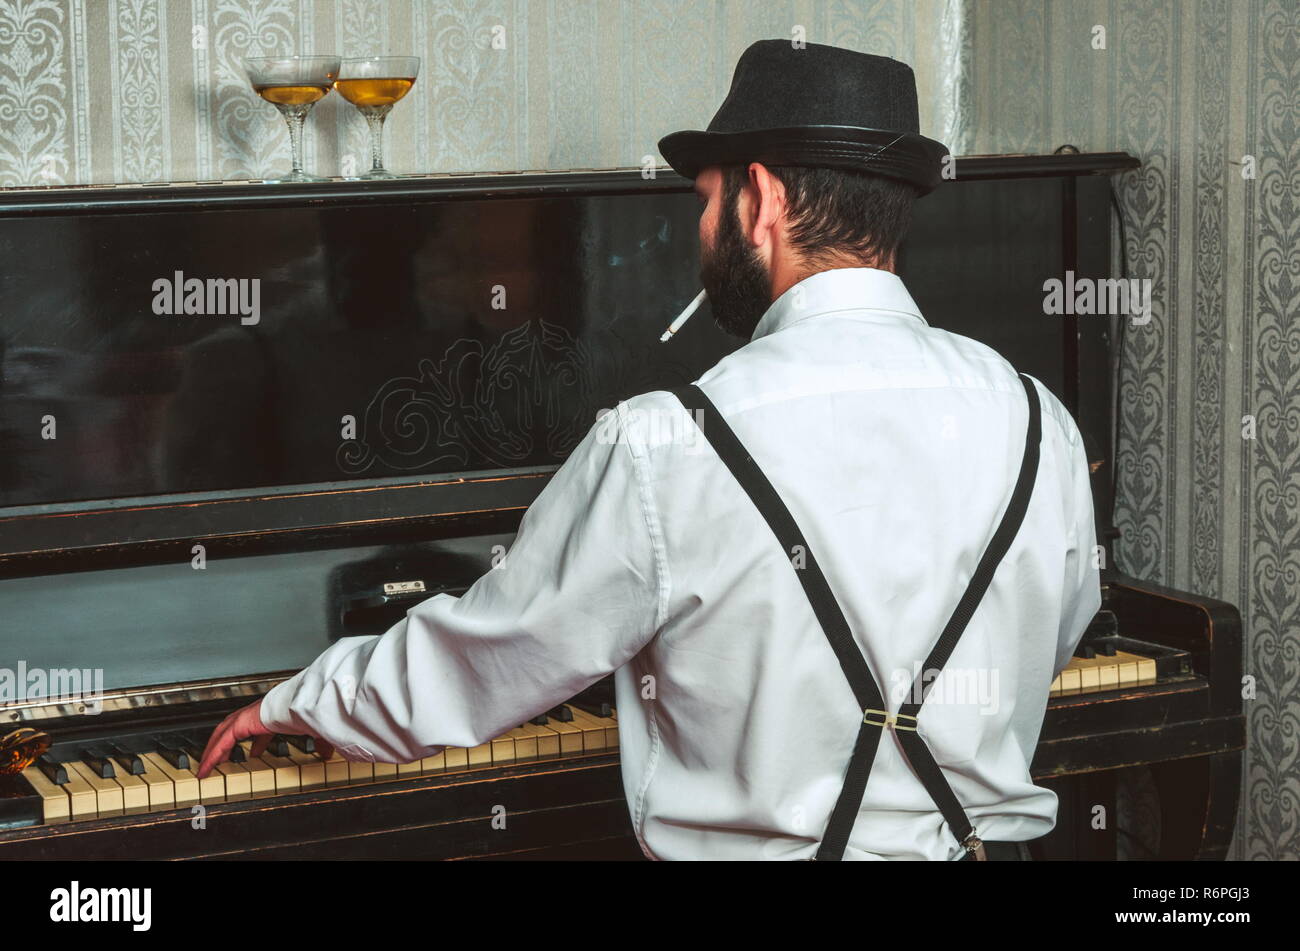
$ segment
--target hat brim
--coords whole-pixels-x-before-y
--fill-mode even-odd
[[[759,162],[766,165],[826,167],[874,173],[913,185],[921,196],[933,190],[942,181],[942,159],[950,152],[941,143],[918,134],[836,125],[815,125],[737,132],[679,131],[660,139],[659,150],[670,166],[681,175],[693,179],[707,166]]]

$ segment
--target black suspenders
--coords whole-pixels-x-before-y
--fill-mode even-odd
[[[1020,471],[1008,506],[968,585],[909,692],[909,698],[920,696],[921,702],[905,701],[895,715],[889,713],[879,688],[822,571],[804,537],[781,498],[703,391],[693,384],[673,391],[775,534],[789,558],[801,552],[805,565],[795,571],[815,614],[851,686],[863,716],[842,788],[816,856],[820,861],[841,859],[855,823],[884,728],[892,729],[907,759],[959,842],[973,858],[984,859],[984,846],[918,730],[917,718],[926,696],[926,674],[942,670],[984,595],[1023,520],[1036,478],[1040,450],[1041,410],[1035,384],[1021,374],[1029,405],[1029,423]]]

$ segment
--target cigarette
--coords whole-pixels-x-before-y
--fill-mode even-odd
[[[699,307],[703,302],[706,296],[706,290],[701,290],[691,303],[674,319],[665,332],[661,335],[660,342],[667,342],[685,323]]]

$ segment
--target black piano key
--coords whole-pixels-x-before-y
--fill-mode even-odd
[[[548,716],[543,713],[531,719],[529,722],[535,725],[544,726],[548,723]]]
[[[306,735],[290,735],[286,737],[290,744],[302,752],[307,753],[314,753],[316,749],[314,737]]]
[[[1101,643],[1098,648],[1103,656],[1111,657],[1116,656],[1117,649],[1115,643],[1109,639]]]
[[[562,704],[548,711],[548,716],[552,717],[558,721],[567,723],[573,721],[573,715],[571,710],[566,706]]]
[[[192,735],[188,731],[180,730],[161,735],[161,739],[173,747],[190,753],[192,757],[196,745],[201,749],[204,744],[200,743],[196,744]]]
[[[1074,652],[1074,656],[1086,659],[1093,659],[1096,655],[1096,649],[1092,645],[1081,642],[1076,648]]]
[[[272,738],[267,748],[267,752],[275,756],[286,757],[289,755],[289,743],[286,737],[277,733]]]
[[[607,676],[589,686],[572,699],[568,701],[568,705],[585,711],[597,716],[608,718],[612,715],[615,703],[616,691],[612,676]]]
[[[156,752],[176,769],[187,770],[191,768],[190,758],[181,745],[176,742],[176,738],[168,737],[156,737]]]
[[[145,771],[143,760],[138,753],[130,752],[117,745],[110,745],[107,752],[114,762],[130,775],[135,776],[143,775]]]
[[[68,774],[64,765],[53,760],[48,753],[39,758],[36,765],[46,776],[52,782],[58,785],[66,785],[68,781]]]
[[[81,761],[99,777],[105,779],[116,779],[116,773],[114,765],[106,751],[91,749],[82,749],[80,753]]]
[[[196,759],[201,761],[203,753],[211,736],[211,731],[201,729],[181,731],[179,734],[184,740],[183,748],[190,752],[192,759]]]
[[[229,761],[233,763],[242,763],[247,761],[247,754],[242,746],[237,743],[232,747],[229,756]]]
[[[613,708],[609,702],[604,700],[584,698],[577,698],[569,702],[571,706],[575,706],[584,711],[596,716],[607,718],[611,716]]]

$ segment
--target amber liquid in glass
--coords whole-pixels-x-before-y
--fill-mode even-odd
[[[277,105],[298,106],[313,104],[323,98],[329,91],[330,85],[288,84],[254,85],[255,92],[265,100]]]
[[[408,93],[414,84],[414,78],[394,77],[396,78],[357,78],[336,80],[334,85],[341,96],[354,105],[360,108],[375,106],[390,106],[398,101]]]

